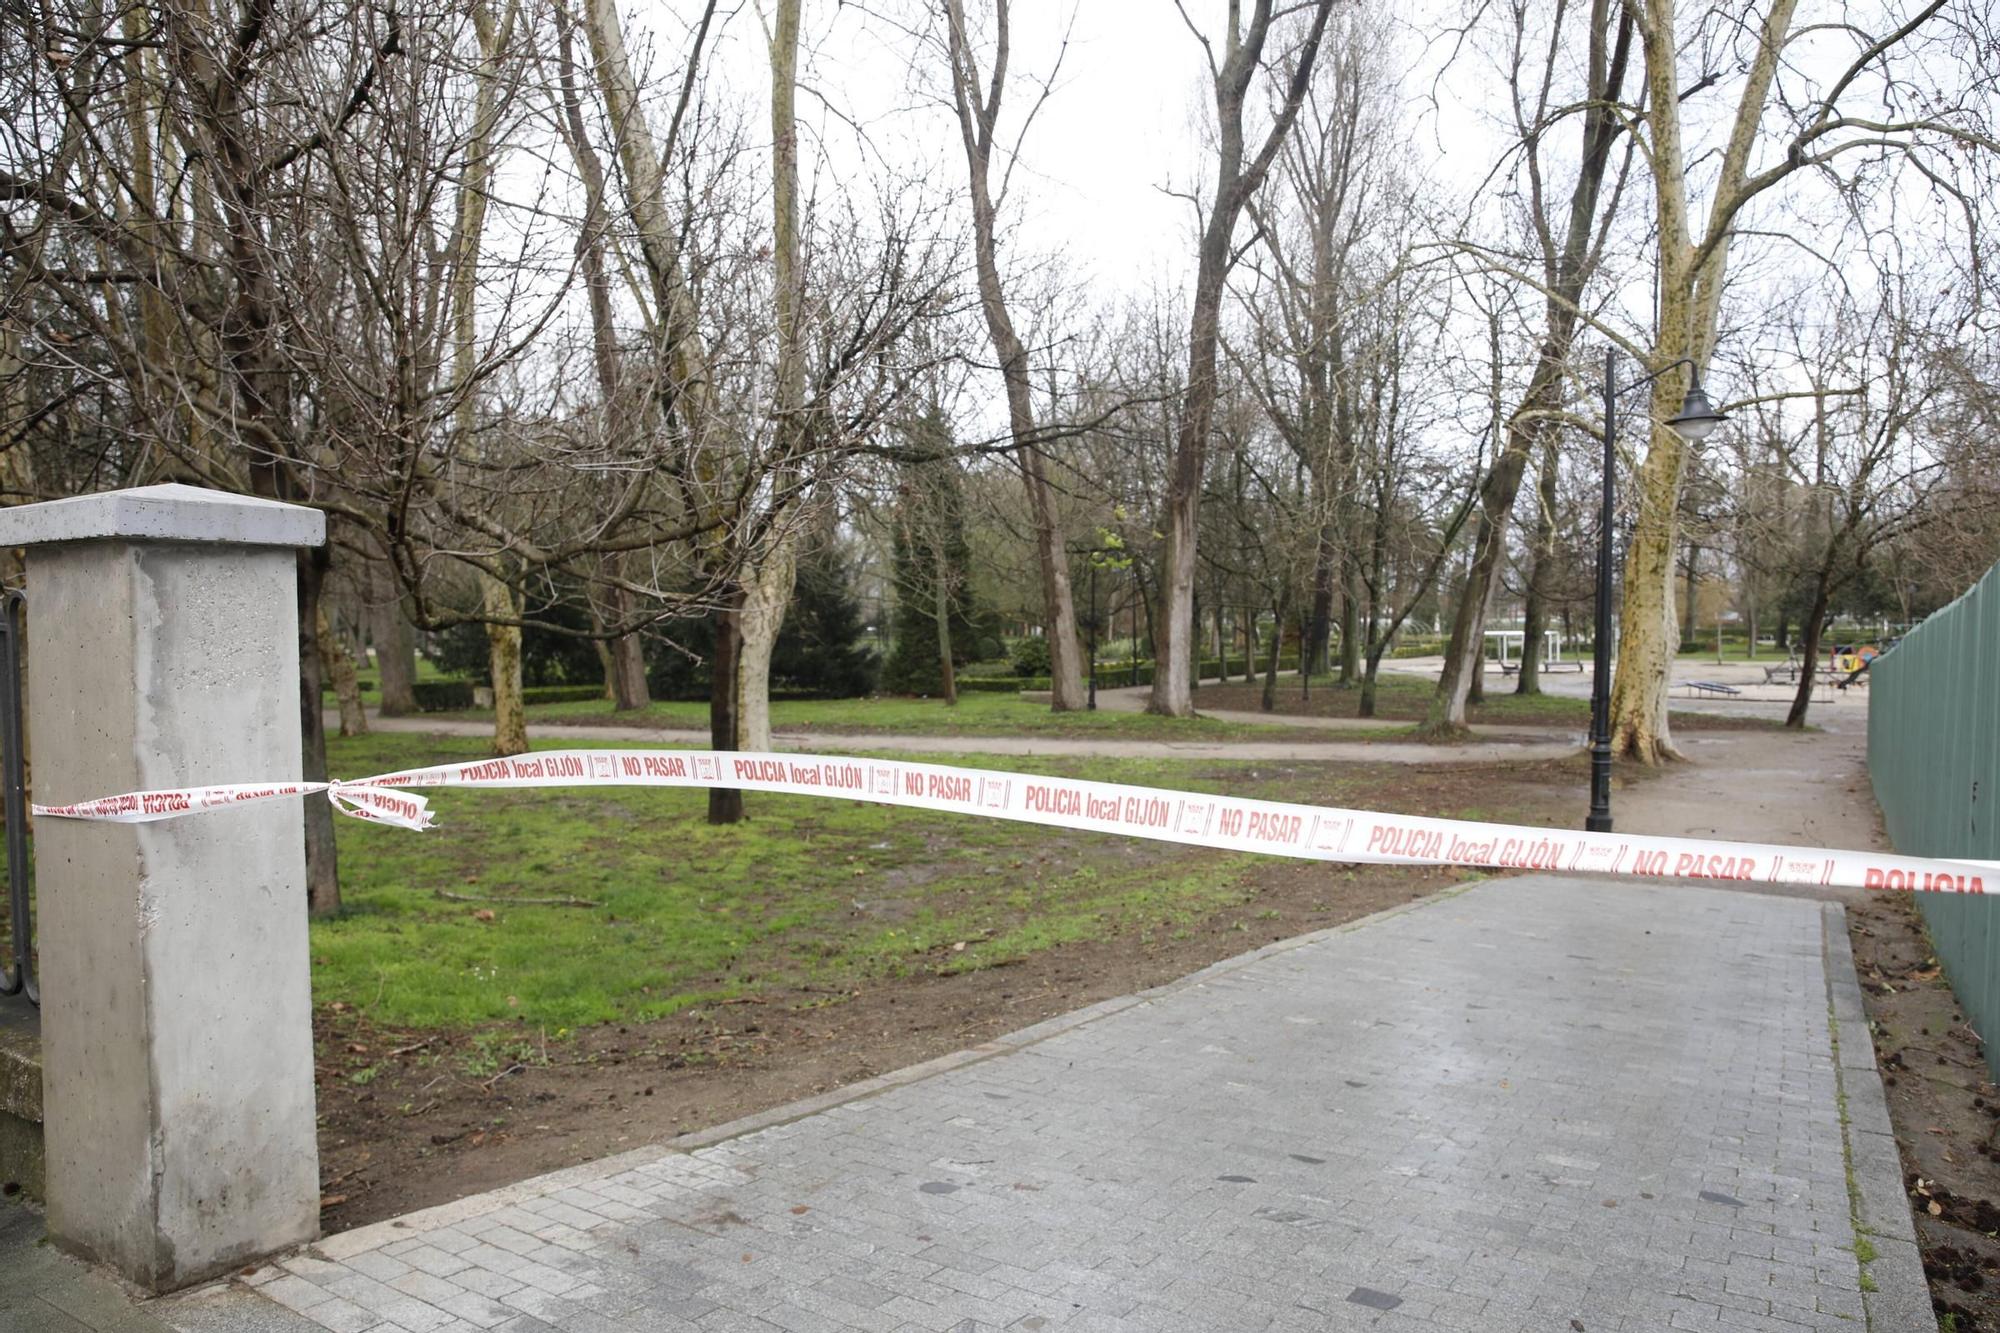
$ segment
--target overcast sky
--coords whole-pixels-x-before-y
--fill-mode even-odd
[[[1023,150],[1012,202],[1021,247],[1033,254],[1062,250],[1102,288],[1137,293],[1159,280],[1176,281],[1192,271],[1192,213],[1188,203],[1167,193],[1204,181],[1214,168],[1201,150],[1201,126],[1210,113],[1205,54],[1169,0],[1016,0],[1011,67],[1017,75],[1003,117],[1014,132],[1036,93],[1028,78],[1044,77],[1062,55],[1058,88],[1039,113]],[[801,81],[838,110],[838,117],[802,96],[799,114],[820,132],[831,171],[852,170],[863,152],[843,116],[862,125],[874,150],[901,163],[928,162],[951,188],[962,188],[965,168],[951,112],[927,95],[942,79],[912,86],[912,41],[878,17],[833,0],[807,0],[805,25],[810,51]],[[1493,161],[1493,142],[1475,117],[1451,105],[1440,118],[1413,102],[1410,124],[1431,169],[1454,177],[1484,170]],[[767,114],[769,77],[759,17],[753,3],[733,14],[718,48],[716,70],[761,127]],[[675,30],[686,0],[635,0],[634,16],[663,34]],[[1414,72],[1407,85],[1428,97],[1431,81],[1423,66],[1437,59],[1412,32],[1405,45]],[[1221,0],[1187,0],[1188,13],[1219,41],[1224,10]],[[907,0],[877,0],[888,12],[914,8]]]

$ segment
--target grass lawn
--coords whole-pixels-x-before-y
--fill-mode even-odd
[[[948,737],[1008,735],[1103,737],[1138,740],[1287,740],[1285,718],[1275,716],[1270,724],[1225,722],[1203,717],[1180,719],[1106,710],[1059,713],[1010,693],[967,693],[952,707],[939,700],[892,697],[839,700],[777,700],[772,705],[773,727],[781,731],[811,731],[834,734],[899,734]],[[529,707],[530,724],[621,725],[705,729],[708,725],[708,704],[694,701],[657,701],[644,710],[615,713],[607,700],[592,700]],[[1206,691],[1197,693],[1196,706],[1202,706]],[[491,716],[483,712],[453,716]]]
[[[768,986],[823,987],[834,997],[865,979],[993,966],[1061,942],[1126,930],[1164,932],[1244,898],[1245,855],[823,798],[750,795],[751,820],[731,828],[708,827],[702,790],[431,792],[440,827],[423,835],[341,819],[338,830],[344,914],[312,925],[315,1001],[363,1011],[375,1022],[416,1028],[476,1025],[501,1020],[545,1026],[551,1036],[586,1023],[654,1017]],[[1041,771],[1144,784],[1319,800],[1360,799],[1369,781],[1349,767],[1315,766],[1302,786],[1297,769],[1179,760],[1039,760]],[[329,740],[333,770],[355,775],[484,755],[482,742],[399,734]],[[589,906],[534,905],[530,899],[578,899]],[[1009,762],[951,755],[961,765]]]

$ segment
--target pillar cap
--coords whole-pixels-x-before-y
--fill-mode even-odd
[[[0,547],[28,547],[86,541],[113,540],[285,547],[317,547],[325,542],[326,519],[320,510],[257,497],[173,483],[97,493],[0,509]]]

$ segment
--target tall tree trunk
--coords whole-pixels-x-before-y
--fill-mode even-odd
[[[739,728],[736,714],[738,658],[741,644],[739,607],[741,591],[732,587],[715,613],[714,649],[711,659],[711,749],[726,752],[736,750]],[[745,811],[741,789],[716,786],[709,789],[707,822],[713,826],[740,822]]]
[[[1358,568],[1350,555],[1343,560],[1344,582],[1341,598],[1339,683],[1343,688],[1352,688],[1358,681],[1361,667],[1363,634],[1361,628],[1363,594]]]
[[[1738,100],[1730,137],[1711,181],[1708,232],[1698,244],[1691,225],[1681,121],[1674,6],[1662,0],[1643,5],[1647,121],[1658,247],[1658,322],[1650,365],[1665,369],[1684,359],[1702,369],[1713,352],[1733,221],[1746,196],[1750,160],[1782,48],[1791,27],[1797,0],[1772,0]],[[1624,570],[1619,649],[1611,702],[1612,752],[1650,764],[1681,757],[1672,742],[1668,694],[1678,629],[1673,593],[1679,509],[1687,457],[1686,443],[1665,424],[1655,424],[1636,480],[1637,516]],[[1675,415],[1690,383],[1687,370],[1671,369],[1654,381],[1649,421],[1663,423]],[[1809,155],[1795,152],[1794,165]]]
[[[323,548],[300,552],[298,558],[298,608],[302,746],[302,777],[308,781],[324,781],[328,776],[323,696],[324,683],[318,637],[321,591],[328,565],[328,552]],[[308,912],[316,917],[337,913],[341,908],[332,802],[310,799],[303,802]]]
[[[317,616],[318,645],[323,669],[333,682],[339,714],[339,734],[344,737],[367,735],[367,725],[354,662],[347,650],[347,643],[332,629],[323,601]]]
[[[772,750],[770,708],[770,666],[775,645],[795,583],[797,537],[788,536],[743,576],[743,600],[738,618],[742,644],[736,667],[738,748],[754,751]]]
[[[413,628],[403,610],[394,579],[385,562],[369,561],[372,580],[372,594],[369,612],[379,674],[379,713],[385,717],[400,717],[417,711],[414,687],[416,672]]]
[[[1051,709],[1058,712],[1084,709],[1088,703],[1067,554],[1052,489],[1034,432],[1029,360],[1008,311],[997,258],[998,199],[991,190],[990,169],[1010,47],[1011,0],[994,0],[996,43],[992,78],[983,85],[961,0],[945,0],[955,110],[967,163],[974,229],[974,259],[982,310],[1003,379],[1011,435],[1029,501],[1043,598],[1044,631],[1050,654]]]
[[[1330,671],[1330,645],[1333,623],[1335,546],[1332,523],[1322,525],[1316,541],[1309,629],[1302,651],[1301,671],[1310,670],[1325,674]]]
[[[1516,694],[1537,695],[1542,693],[1539,677],[1544,651],[1549,585],[1554,577],[1558,467],[1558,455],[1553,431],[1544,431],[1539,479],[1537,514],[1524,619],[1524,639]]]
[[[615,676],[616,666],[608,641],[601,638],[594,638],[591,642],[594,653],[598,660],[603,680],[602,697],[608,702],[613,702],[615,710],[617,696]],[[602,633],[606,627],[603,618],[593,605],[590,612],[593,632]]]
[[[1685,584],[1685,607],[1676,648],[1694,642],[1698,628],[1697,607],[1698,569],[1701,547],[1689,542],[1686,553]]]
[[[1528,388],[1507,422],[1501,446],[1482,489],[1473,560],[1446,652],[1446,670],[1425,717],[1424,732],[1437,736],[1463,735],[1472,681],[1483,678],[1485,612],[1505,549],[1508,525],[1533,442],[1550,427],[1550,415],[1561,406],[1563,373],[1572,346],[1582,293],[1595,267],[1592,242],[1597,233],[1599,206],[1615,140],[1624,127],[1617,106],[1630,58],[1634,23],[1631,8],[1608,0],[1592,0],[1589,43],[1589,108],[1582,118],[1582,155],[1559,248],[1544,251],[1550,282],[1545,305],[1543,339]],[[1500,411],[1496,381],[1495,412]]]
[[[810,434],[805,416],[806,376],[802,343],[797,131],[795,109],[801,0],[777,0],[769,47],[773,149],[773,303],[777,334],[774,472],[789,474],[805,457]],[[734,609],[735,643],[730,668],[729,716],[711,718],[716,731],[731,725],[733,749],[770,750],[769,666],[795,581],[797,530],[780,524],[759,550],[747,551],[736,581]]]
[[[645,710],[651,703],[643,643],[638,634],[630,633],[613,638],[608,647],[609,666],[607,680],[615,711]],[[629,620],[636,612],[636,595],[621,586],[612,593],[615,612],[623,619]]]
[[[1246,163],[1244,117],[1247,94],[1264,60],[1264,46],[1272,21],[1272,0],[1255,0],[1249,27],[1238,32],[1239,4],[1230,4],[1224,60],[1213,69],[1218,141],[1215,190],[1201,236],[1190,317],[1187,380],[1166,479],[1167,493],[1161,518],[1164,536],[1160,614],[1155,623],[1155,674],[1147,711],[1158,715],[1189,716],[1193,711],[1190,676],[1193,641],[1193,596],[1201,489],[1217,394],[1217,368],[1221,298],[1235,256],[1233,238],[1240,211],[1262,183],[1296,116],[1312,77],[1333,0],[1316,0],[1308,32],[1292,64],[1283,100],[1256,155]]]
[[[1797,688],[1784,725],[1795,730],[1804,728],[1816,682],[1821,641],[1830,597],[1830,583],[1827,567],[1828,555],[1821,563],[1815,575],[1814,594],[1809,614],[1801,625],[1801,651],[1802,665]]]
[[[951,581],[947,558],[946,543],[941,532],[933,544],[934,574],[932,582],[933,604],[940,659],[940,673],[942,696],[947,707],[955,706],[958,700],[955,678],[951,629]]]
[[[521,601],[513,586],[482,571],[479,577],[488,649],[494,712],[493,752],[501,756],[523,753],[529,748],[523,695]]]
[[[473,387],[477,358],[476,301],[479,259],[492,165],[493,138],[497,120],[499,62],[511,28],[512,9],[505,28],[495,28],[487,0],[475,0],[472,11],[481,57],[475,69],[475,107],[472,134],[467,143],[452,245],[451,309],[453,374],[457,395],[453,429],[470,450],[477,422],[477,400]],[[518,590],[485,569],[475,572],[480,586],[494,705],[493,751],[497,755],[519,754],[528,748],[521,670],[522,634],[519,622],[522,608]]]
[[[1291,602],[1289,581],[1281,583],[1274,610],[1274,630],[1260,706],[1262,711],[1269,712],[1276,711],[1277,679],[1280,666],[1282,647]]]
[[[591,317],[593,354],[607,433],[614,441],[630,429],[638,407],[622,381],[605,255],[607,226],[605,173],[589,135],[575,72],[571,24],[567,9],[555,7],[560,84],[568,142],[585,190],[585,220],[576,240]],[[634,632],[595,641],[605,677],[606,695],[616,711],[642,710],[650,704],[642,643]],[[612,554],[604,563],[612,585],[608,596],[616,625],[630,624],[637,611],[637,598],[624,584],[625,565],[622,556]],[[599,611],[593,603],[594,628],[603,629]]]

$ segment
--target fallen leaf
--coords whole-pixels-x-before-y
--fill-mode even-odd
[[[1943,1209],[1942,1205],[1938,1202],[1934,1200],[1927,1205],[1927,1211],[1930,1216],[1934,1217],[1938,1217],[1942,1215]]]
[[[331,1195],[323,1195],[320,1200],[320,1208],[324,1210],[337,1206],[347,1201],[348,1196],[344,1194],[333,1194]]]
[[[810,1207],[802,1204],[793,1206],[790,1211],[795,1215],[802,1215],[810,1211]]]
[[[345,1049],[352,1054],[367,1054],[369,1048],[365,1045],[360,1043],[349,1043]]]
[[[496,920],[496,914],[490,909],[479,909],[472,913],[473,918],[478,921],[485,922],[492,922]]]

